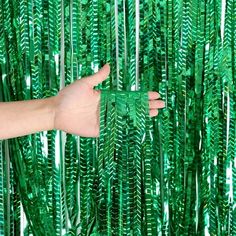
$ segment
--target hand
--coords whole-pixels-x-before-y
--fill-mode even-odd
[[[54,128],[57,129],[62,130],[68,133],[79,135],[85,137],[99,137],[99,118],[100,96],[101,91],[97,90],[94,90],[94,87],[103,81],[107,78],[110,72],[109,64],[106,64],[96,73],[94,75],[88,76],[76,81],[68,86],[61,90],[55,98],[55,105]],[[155,100],[159,98],[159,94],[156,92],[149,92],[149,102],[150,116],[152,117],[157,115],[158,113],[157,109],[164,107],[164,102],[160,100]]]

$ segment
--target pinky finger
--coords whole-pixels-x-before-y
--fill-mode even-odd
[[[150,117],[153,117],[158,115],[158,110],[156,109],[150,109],[149,112]]]

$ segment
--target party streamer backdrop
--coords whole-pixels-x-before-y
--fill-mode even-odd
[[[0,101],[11,101],[46,98],[57,94],[60,89],[78,79],[96,72],[105,62],[110,62],[111,70],[110,77],[96,88],[104,90],[101,101],[101,138],[85,138],[75,136],[54,130],[13,139],[0,141],[0,235],[34,235],[38,236],[81,235],[220,235],[236,235],[236,67],[236,0],[54,0],[0,0]],[[158,91],[167,106],[154,118],[150,118],[147,113],[147,95],[145,91]]]

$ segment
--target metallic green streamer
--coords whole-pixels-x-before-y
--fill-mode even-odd
[[[4,235],[4,222],[5,224],[4,218],[5,214],[4,209],[4,202],[5,204],[4,197],[4,171],[3,164],[4,166],[3,144],[1,140],[0,142],[0,158],[1,156],[0,163],[1,176],[0,179],[0,234],[3,235]]]
[[[0,235],[169,235],[236,235],[236,229],[236,163],[235,157],[236,151],[236,112],[235,66],[236,4],[235,0],[220,1],[208,0],[142,0],[138,1],[50,0],[0,0],[0,101],[9,101],[48,97],[57,93],[59,89],[86,75],[96,72],[107,60],[111,64],[111,73],[108,79],[96,88],[107,90],[102,93],[101,110],[101,135],[99,139],[77,137],[56,131],[49,131],[1,142],[0,151],[0,170],[2,174],[0,185]],[[147,98],[143,93],[132,93],[131,90],[157,90],[166,102],[166,108],[155,118],[151,120],[146,114]]]

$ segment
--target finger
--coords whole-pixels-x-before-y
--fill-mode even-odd
[[[86,78],[85,79],[87,83],[91,85],[91,87],[97,86],[97,85],[105,80],[108,76],[110,72],[110,67],[108,63],[106,64],[96,73]]]
[[[149,91],[148,94],[149,100],[157,99],[160,98],[160,94],[154,91]]]
[[[149,103],[149,109],[155,109],[164,108],[165,106],[165,102],[161,100],[150,100]]]
[[[149,112],[150,117],[153,117],[158,115],[158,110],[156,109],[150,109]]]

